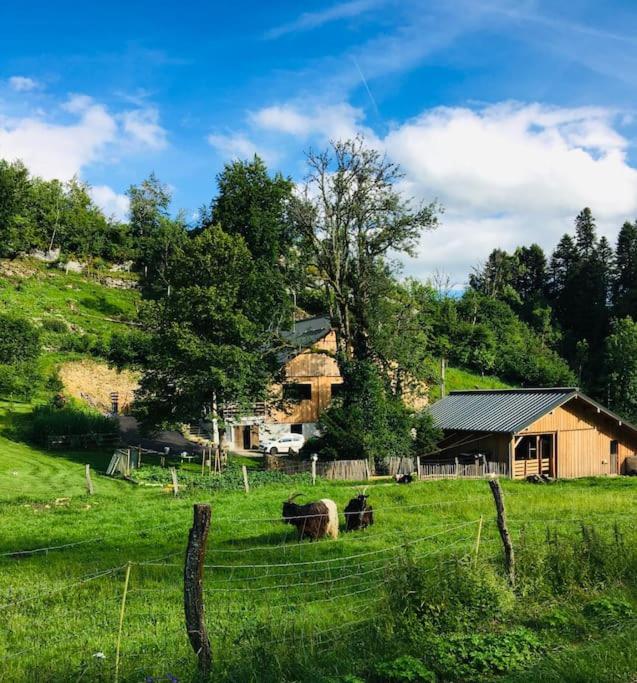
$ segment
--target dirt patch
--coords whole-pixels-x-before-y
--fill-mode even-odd
[[[6,277],[10,279],[19,279],[32,277],[38,272],[37,268],[28,265],[21,261],[4,260],[0,260],[0,276]]]
[[[64,393],[83,400],[103,412],[109,412],[111,408],[111,393],[117,391],[118,395],[120,412],[127,410],[134,398],[134,392],[139,386],[139,373],[127,370],[119,371],[103,363],[91,360],[84,360],[65,363],[59,368],[59,375],[64,387]]]

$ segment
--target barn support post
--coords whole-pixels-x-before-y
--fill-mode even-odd
[[[249,488],[249,484],[248,477],[247,468],[244,464],[242,467],[243,480],[244,484],[244,489],[246,494],[249,494],[250,489]]]
[[[86,481],[87,491],[89,495],[93,495],[94,494],[94,490],[90,472],[90,464],[87,463],[85,466],[85,475]]]
[[[497,516],[497,524],[504,550],[505,566],[509,582],[512,587],[515,585],[515,562],[514,551],[506,520],[506,514],[502,490],[498,479],[492,478],[489,483],[495,504]]]
[[[203,597],[203,581],[206,546],[211,518],[211,509],[209,504],[194,504],[193,509],[193,525],[190,530],[184,568],[184,601],[185,621],[187,633],[190,643],[197,657],[200,673],[205,677],[210,673],[212,661],[212,655],[210,641],[206,630]]]
[[[121,641],[126,604],[129,583],[132,564],[129,560],[126,566],[126,571],[123,592],[120,609],[118,633],[116,645],[115,668],[114,679],[115,683],[118,683],[119,679],[119,667],[120,661]]]

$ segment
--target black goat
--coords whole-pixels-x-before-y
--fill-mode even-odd
[[[333,538],[337,538],[339,528],[337,507],[334,501],[325,499],[303,505],[299,505],[293,502],[294,498],[302,494],[296,494],[283,503],[282,515],[283,521],[296,527],[299,541],[307,536],[312,540],[320,539],[327,535]]]
[[[413,478],[412,474],[396,474],[395,479],[398,484],[407,484],[412,483],[413,479]]]
[[[344,511],[346,523],[346,531],[353,531],[363,529],[374,524],[373,508],[367,502],[368,495],[363,492],[356,497],[350,500]]]

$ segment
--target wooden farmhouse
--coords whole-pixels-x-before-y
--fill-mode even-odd
[[[242,415],[235,407],[225,407],[222,414],[226,423],[226,440],[231,449],[246,450],[257,448],[259,441],[289,432],[302,434],[308,439],[316,433],[319,416],[328,406],[343,382],[335,359],[336,347],[336,337],[329,320],[324,317],[314,317],[295,322],[293,330],[281,333],[290,347],[278,357],[284,372],[284,384],[271,387],[272,403],[256,403],[248,415]]]
[[[453,462],[456,458],[464,462],[479,459],[489,464],[489,469],[517,478],[540,474],[563,478],[619,474],[623,472],[626,457],[637,453],[637,428],[574,388],[455,391],[430,407],[435,422],[445,433],[438,452],[432,459]]]

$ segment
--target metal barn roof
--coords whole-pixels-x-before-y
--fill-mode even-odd
[[[278,355],[279,364],[284,364],[303,350],[311,347],[323,338],[331,331],[332,327],[329,318],[320,316],[295,321],[293,330],[283,331],[280,334],[290,347]]]
[[[514,433],[526,427],[543,415],[576,396],[581,395],[576,387],[561,387],[559,388],[535,389],[485,390],[451,392],[448,396],[433,404],[429,410],[437,425],[444,430]]]

